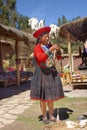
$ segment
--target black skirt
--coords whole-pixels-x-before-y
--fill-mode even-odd
[[[31,84],[31,91],[30,95],[31,99],[46,101],[54,101],[64,97],[64,94],[62,86],[61,80],[57,71],[55,67],[53,66],[54,67],[45,68],[41,68],[38,66],[35,67],[35,72],[32,79]]]

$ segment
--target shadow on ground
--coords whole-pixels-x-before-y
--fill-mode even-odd
[[[27,83],[23,82],[25,83],[21,83],[20,87],[18,87],[15,85],[8,86],[6,89],[4,86],[0,86],[0,99],[2,99],[7,98],[11,96],[16,95],[27,90],[30,90],[30,85],[31,81],[30,79]]]
[[[59,116],[60,121],[61,120],[65,120],[69,118],[70,114],[74,113],[72,112],[74,111],[68,108],[55,108],[54,113],[55,117]]]
[[[54,115],[57,119],[57,116],[59,116],[59,120],[65,120],[69,118],[70,114],[74,113],[72,112],[74,111],[68,108],[55,108],[54,111]],[[39,121],[42,121],[42,115],[41,115],[38,117]],[[49,112],[47,112],[47,116],[49,119]]]

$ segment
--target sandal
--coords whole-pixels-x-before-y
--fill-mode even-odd
[[[54,122],[56,122],[56,118],[52,115],[49,115],[49,121]]]
[[[45,124],[49,124],[49,122],[46,116],[43,116],[43,123]]]

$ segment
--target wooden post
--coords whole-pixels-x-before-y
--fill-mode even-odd
[[[70,76],[72,73],[72,58],[71,49],[70,36],[68,32],[67,36],[68,44],[68,49],[69,61],[70,72]]]
[[[18,40],[15,41],[15,46],[16,58],[16,68],[17,76],[16,74],[17,81],[17,85],[19,88],[20,84],[20,72],[19,68],[20,66],[20,62],[18,58]]]
[[[5,70],[3,68],[3,64],[2,61],[3,63],[2,58],[2,49],[1,40],[0,43],[0,71],[1,71]]]
[[[71,57],[72,61],[72,74],[74,71],[74,55],[72,53],[72,59]]]

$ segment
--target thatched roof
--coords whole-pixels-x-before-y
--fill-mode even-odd
[[[84,41],[86,38],[87,40],[87,17],[83,18],[81,18],[75,21],[65,24],[61,26],[60,27],[59,36],[62,36],[63,38],[67,38],[67,34],[69,34],[70,38],[70,40],[77,41],[77,40]]]
[[[0,24],[0,36],[10,38],[14,40],[23,41],[28,45],[30,43],[34,43],[35,41],[35,39],[32,35],[32,34],[27,33],[12,27],[9,27],[2,24]]]

